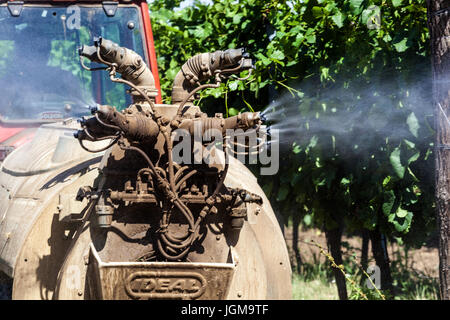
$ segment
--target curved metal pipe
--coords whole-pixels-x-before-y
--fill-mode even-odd
[[[216,71],[231,67],[242,65],[239,71],[252,67],[252,63],[251,59],[246,59],[248,56],[242,47],[238,49],[230,49],[223,51],[218,51],[211,53],[202,53],[188,59],[176,76],[173,84],[172,93],[172,104],[178,103],[186,99],[188,101],[193,101],[194,97],[190,93],[199,86],[200,82],[210,78],[214,75]]]
[[[94,62],[106,64],[110,66],[115,65],[118,71],[122,76],[123,79],[130,82],[146,93],[150,97],[154,99],[158,92],[155,85],[155,81],[152,73],[145,63],[142,57],[134,51],[124,47],[121,47],[117,44],[109,40],[100,37],[94,40],[96,46],[88,46],[84,45],[79,48],[79,55],[87,58]],[[132,89],[131,94],[138,97],[142,94],[141,93]]]

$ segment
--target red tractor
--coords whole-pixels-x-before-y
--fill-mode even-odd
[[[111,83],[104,74],[97,73],[91,74],[82,69],[78,61],[77,48],[95,36],[102,36],[113,40],[137,52],[143,57],[153,73],[156,88],[160,91],[159,77],[147,2],[141,0],[119,1],[101,1],[95,0],[69,1],[27,0],[25,1],[0,1],[0,163],[15,149],[32,139],[38,127],[45,123],[57,122],[69,118],[76,118],[89,112],[86,106],[95,102],[116,105],[125,105],[130,99],[121,85]],[[156,98],[156,103],[161,103],[161,96],[160,92]]]

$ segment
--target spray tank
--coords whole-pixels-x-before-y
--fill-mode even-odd
[[[218,87],[223,79],[246,70],[252,71],[252,61],[241,48],[196,55],[183,65],[174,82],[171,105],[155,104],[157,92],[152,74],[139,55],[106,39],[96,38],[93,46],[83,46],[79,50],[82,67],[91,71],[83,62],[84,58],[104,65],[112,81],[128,85],[134,102],[122,111],[107,105],[90,106],[92,117],[82,117],[78,125],[72,122],[42,126],[35,138],[41,140],[30,150],[18,150],[6,159],[0,177],[1,184],[0,203],[4,217],[0,230],[3,249],[0,256],[0,267],[14,279],[13,298],[18,299],[289,299],[291,295],[290,279],[291,273],[287,250],[277,219],[256,179],[244,165],[233,157],[233,133],[236,129],[252,133],[258,132],[263,124],[259,113],[247,112],[226,119],[220,114],[210,117],[193,104],[195,94],[205,88]],[[253,152],[252,146],[246,145],[241,149],[245,153]],[[212,77],[215,83],[201,84]],[[24,154],[37,156],[33,160]]]

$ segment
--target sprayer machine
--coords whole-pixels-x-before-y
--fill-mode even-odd
[[[210,117],[194,104],[197,93],[206,88],[217,88],[227,78],[246,79],[239,77],[244,71],[250,76],[254,67],[249,54],[243,49],[231,49],[195,55],[186,62],[176,76],[172,88],[171,104],[161,104],[158,80],[146,62],[147,51],[144,55],[102,36],[95,36],[91,45],[85,43],[77,49],[80,67],[93,79],[101,72],[112,83],[128,88],[124,106],[90,102],[88,112],[76,121],[69,118],[41,125],[32,140],[11,152],[1,165],[0,180],[0,268],[13,279],[13,299],[291,299],[291,272],[288,253],[277,218],[253,174],[234,156],[238,153],[249,154],[265,144],[262,116],[256,112],[245,112],[229,118],[220,113]],[[118,3],[116,9],[135,6],[134,2]]]

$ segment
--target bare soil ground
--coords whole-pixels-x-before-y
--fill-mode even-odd
[[[439,263],[438,250],[436,247],[423,247],[419,249],[411,249],[408,253],[408,257],[407,266],[409,270],[413,271],[422,276],[433,278],[438,278],[438,267]],[[317,229],[313,229],[303,230],[300,226],[299,235],[299,240],[298,244],[302,260],[309,263],[325,263],[327,258],[320,254],[320,249],[316,246],[310,243],[312,240],[327,248],[325,234]],[[349,237],[343,236],[343,242],[348,242],[348,246],[343,246],[343,257],[350,256],[355,253],[359,263],[361,255],[362,238],[358,236]],[[406,260],[404,251],[395,243],[388,243],[388,249],[389,257],[391,261],[399,260],[400,256],[404,264]],[[295,261],[292,246],[292,228],[289,227],[285,229],[285,237],[291,258],[291,262]],[[369,264],[374,261],[372,257],[370,244],[369,247]]]

